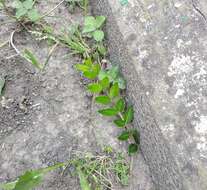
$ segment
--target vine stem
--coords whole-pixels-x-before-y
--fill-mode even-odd
[[[122,113],[119,112],[118,114],[123,121],[124,121],[124,115],[123,117]],[[125,124],[124,128],[127,130],[127,126]]]
[[[129,172],[131,173],[133,169],[133,160],[134,162],[133,157],[131,157],[130,161],[130,165]]]
[[[118,114],[123,121],[124,119],[124,118],[121,112],[118,113]]]

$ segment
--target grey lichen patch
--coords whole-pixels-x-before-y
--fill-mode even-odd
[[[196,146],[198,150],[200,157],[204,157],[207,152],[205,145],[207,141],[206,136],[205,130],[206,126],[206,107],[207,103],[206,96],[205,92],[207,84],[207,66],[205,61],[203,57],[199,57],[199,52],[195,53],[192,53],[192,55],[179,55],[174,57],[168,69],[168,76],[174,78],[173,84],[170,88],[175,90],[174,98],[178,100],[183,103],[186,110],[186,114],[185,117],[189,119],[191,125],[194,132],[191,136],[197,144]],[[195,155],[198,159],[200,158],[198,157]]]
[[[207,123],[206,119],[207,113],[207,65],[206,22],[201,14],[196,10],[191,1],[185,1],[143,0],[129,0],[128,6],[122,6],[114,0],[108,1],[112,8],[113,14],[120,30],[127,48],[129,51],[138,75],[141,79],[145,89],[145,93],[148,97],[154,111],[154,115],[163,133],[171,147],[173,154],[178,162],[183,174],[186,178],[189,184],[189,189],[206,189],[203,180],[197,180],[199,176],[197,163],[201,163],[205,171],[207,168],[206,145],[207,141],[206,134]],[[207,5],[206,1],[195,1],[197,7],[205,14]]]

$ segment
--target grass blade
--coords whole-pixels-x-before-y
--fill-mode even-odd
[[[15,188],[17,181],[13,181],[15,182],[11,182],[0,185],[0,189],[5,190],[13,190]]]
[[[37,59],[32,52],[27,49],[25,49],[24,52],[23,56],[30,62],[33,64],[31,65],[33,65],[40,70],[44,69],[43,68],[43,66],[39,63]]]
[[[78,176],[79,176],[80,184],[82,190],[92,190],[90,187],[89,183],[84,173],[83,172],[80,168],[77,168]]]

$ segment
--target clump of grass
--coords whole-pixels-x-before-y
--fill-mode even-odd
[[[31,62],[32,65],[40,70],[44,69],[43,68],[43,65],[39,63],[39,62],[34,54],[34,53],[27,49],[25,49],[23,55],[24,58],[30,62]]]
[[[63,44],[67,45],[67,46],[71,51],[72,49],[73,54],[78,54],[83,56],[84,57],[89,57],[89,55],[91,51],[91,49],[85,41],[82,36],[80,32],[79,27],[78,25],[73,25],[67,30],[63,31],[63,32],[58,38]]]
[[[122,185],[128,185],[129,173],[129,165],[122,155],[119,153],[120,154],[110,155],[105,154],[103,155],[95,156],[91,154],[87,154],[87,155],[79,159],[75,159],[72,164],[79,169],[75,171],[78,173],[80,169],[81,170],[85,176],[85,177],[90,185],[91,189],[101,189],[105,188],[107,189],[111,189],[113,188],[113,184],[116,180],[116,182],[121,184]]]
[[[4,190],[32,190],[40,185],[43,181],[46,174],[50,172],[59,168],[63,168],[63,172],[68,168],[73,168],[72,175],[79,178],[80,186],[82,190],[96,190],[113,189],[114,183],[119,183],[122,185],[128,185],[129,173],[129,164],[124,158],[122,154],[113,152],[112,148],[110,148],[110,154],[105,152],[99,155],[94,155],[90,153],[76,155],[74,158],[64,163],[59,163],[48,167],[35,170],[26,171],[23,175],[19,176],[17,180],[4,184],[0,184],[0,188]]]

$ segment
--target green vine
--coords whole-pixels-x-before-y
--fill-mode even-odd
[[[138,151],[139,145],[139,132],[135,129],[131,129],[130,125],[133,121],[134,113],[133,106],[127,106],[126,102],[122,95],[122,92],[125,88],[125,82],[123,78],[120,74],[118,66],[112,66],[110,68],[103,62],[95,59],[91,56],[90,56],[84,59],[82,64],[76,64],[76,69],[81,72],[84,77],[93,81],[87,85],[87,90],[91,92],[94,96],[95,102],[104,106],[104,108],[97,111],[102,115],[108,117],[114,117],[114,124],[119,128],[123,129],[123,132],[118,136],[118,140],[123,141],[129,141],[130,143],[128,147],[129,156]],[[102,26],[105,20],[105,16],[100,16],[95,18],[91,16],[85,18],[85,20],[82,33],[88,33],[93,35],[96,30]],[[97,43],[99,40],[95,39]]]

